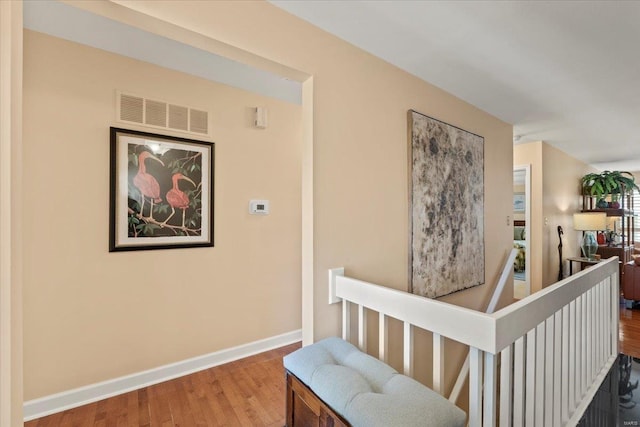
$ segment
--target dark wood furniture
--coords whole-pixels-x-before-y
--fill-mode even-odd
[[[580,271],[592,265],[596,264],[600,262],[600,260],[591,259],[583,257],[570,257],[566,259],[569,261],[569,274],[572,275],[573,273],[573,263],[579,263],[580,265]]]
[[[303,383],[294,375],[286,370],[286,427],[349,427],[350,425],[319,398]]]
[[[603,260],[618,255],[620,268],[619,273],[619,281],[622,290],[624,288],[625,276],[625,264],[632,260],[634,245],[634,234],[635,230],[633,206],[633,191],[628,192],[623,189],[619,197],[619,208],[596,208],[597,198],[588,194],[583,193],[582,200],[582,212],[605,212],[608,218],[614,217],[619,219],[615,230],[620,236],[620,243],[615,245],[608,246],[604,245],[599,245],[596,253],[600,255]]]
[[[635,261],[631,261],[624,264],[624,268],[625,280],[623,283],[623,288],[624,298],[627,300],[640,301],[640,266],[635,265]]]
[[[600,254],[602,259],[606,259],[615,256],[619,257],[619,280],[622,289],[623,287],[625,278],[624,273],[625,275],[624,265],[628,262],[632,260],[633,249],[633,245],[628,245],[624,246],[620,245],[614,246],[599,246],[596,254]]]

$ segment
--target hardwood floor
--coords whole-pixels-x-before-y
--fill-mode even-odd
[[[25,423],[25,427],[107,427],[112,426],[151,427],[276,426],[283,427],[285,419],[285,380],[282,357],[300,347],[297,343],[176,379]],[[619,332],[620,352],[640,358],[640,308],[632,310],[621,307]]]
[[[620,312],[619,341],[619,351],[633,357],[640,358],[640,308],[628,309],[621,307]]]
[[[124,394],[25,423],[25,427],[144,427],[276,426],[281,427],[285,422],[285,378],[282,357],[300,347],[300,342],[264,353]]]

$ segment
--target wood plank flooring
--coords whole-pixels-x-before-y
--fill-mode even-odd
[[[640,358],[640,308],[630,309],[626,309],[621,306],[620,311],[619,340],[619,351],[633,357]]]
[[[282,357],[300,347],[297,343],[176,379],[25,423],[25,427],[179,427],[248,426],[284,426],[285,384]],[[632,310],[621,308],[619,334],[620,352],[640,358],[640,308]]]
[[[192,427],[235,426],[283,426],[285,422],[285,379],[282,357],[299,348],[300,342],[267,352],[141,389],[25,423],[25,427]]]

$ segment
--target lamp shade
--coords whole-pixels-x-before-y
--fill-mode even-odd
[[[573,216],[573,221],[574,229],[580,231],[598,231],[607,229],[607,218],[606,213],[600,212],[590,212],[588,213],[575,213]]]

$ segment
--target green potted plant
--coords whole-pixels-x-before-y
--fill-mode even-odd
[[[601,208],[605,208],[609,206],[605,198],[608,194],[612,196],[612,208],[620,208],[617,198],[622,192],[629,192],[635,190],[640,190],[636,184],[634,176],[630,172],[624,171],[605,171],[601,173],[591,173],[583,176],[581,181],[584,195],[591,195],[598,199],[596,207]]]

